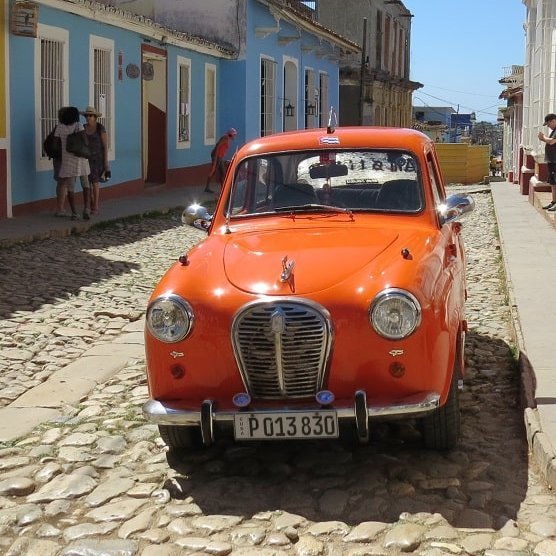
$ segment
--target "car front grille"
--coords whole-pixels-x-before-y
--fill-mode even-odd
[[[331,335],[330,320],[325,309],[312,303],[284,300],[251,304],[239,313],[234,320],[232,338],[235,353],[242,376],[250,395],[254,398],[274,399],[281,398],[300,398],[314,396],[322,387],[326,365],[329,356]]]

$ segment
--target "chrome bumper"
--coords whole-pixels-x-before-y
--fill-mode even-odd
[[[253,407],[240,410],[229,410],[219,411],[211,400],[205,400],[199,410],[187,410],[180,408],[175,403],[149,400],[142,407],[143,414],[146,419],[159,425],[200,426],[204,443],[209,445],[214,439],[214,422],[233,422],[234,416],[241,412],[253,413],[307,411],[315,410],[315,407],[297,407],[293,409],[267,408],[261,409]],[[332,407],[336,412],[339,419],[350,419],[355,421],[359,439],[363,442],[368,440],[368,418],[393,417],[399,417],[415,415],[432,411],[439,406],[440,394],[432,392],[412,396],[395,405],[380,406],[367,404],[365,392],[360,390],[354,393],[354,404],[350,407]]]

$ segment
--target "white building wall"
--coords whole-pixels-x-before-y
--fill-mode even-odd
[[[544,144],[539,141],[537,137],[538,131],[542,129],[545,114],[556,111],[556,0],[522,0],[527,7],[526,34],[526,47],[524,83],[523,144],[526,154],[532,154],[537,160],[542,161],[544,152]]]
[[[131,0],[110,0],[109,3],[122,9],[146,16],[165,26],[187,33],[205,38],[210,41],[231,47],[239,51],[243,49],[245,38],[242,33],[245,28],[245,0]]]

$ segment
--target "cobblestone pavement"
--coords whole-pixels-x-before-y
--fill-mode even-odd
[[[409,423],[374,427],[371,444],[354,448],[336,442],[223,445],[186,457],[167,453],[154,426],[143,421],[140,408],[147,395],[144,361],[133,361],[75,405],[66,407],[62,419],[39,426],[33,433],[0,447],[0,553],[10,556],[129,556],[204,555],[266,556],[371,555],[410,553],[431,556],[450,554],[484,554],[489,556],[556,555],[556,498],[544,485],[527,455],[516,365],[511,352],[511,328],[490,193],[477,192],[476,209],[463,226],[468,251],[469,331],[466,352],[468,371],[462,399],[463,437],[457,450],[445,455],[421,449],[417,430]],[[0,250],[0,400],[5,406],[95,345],[114,340],[127,324],[141,319],[149,292],[163,271],[186,248],[203,236],[199,231],[179,225],[178,215],[122,222],[81,235]]]

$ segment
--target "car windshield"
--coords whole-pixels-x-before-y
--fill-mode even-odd
[[[296,151],[263,155],[244,159],[237,167],[230,198],[226,204],[228,214],[231,218],[271,212],[285,212],[289,208],[296,211],[318,210],[318,205],[356,211],[386,211],[414,213],[423,208],[423,198],[417,162],[412,154],[399,150],[313,151],[302,152]]]

